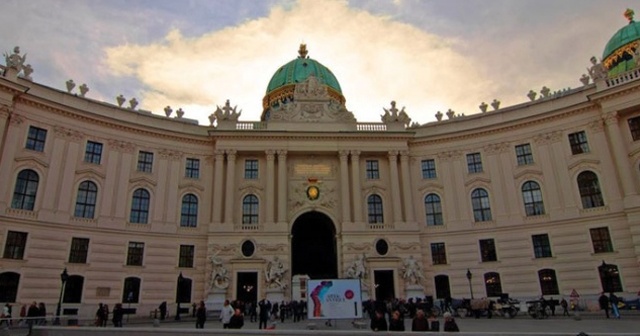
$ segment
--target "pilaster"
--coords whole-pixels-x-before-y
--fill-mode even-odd
[[[235,168],[237,152],[236,150],[226,150],[227,160],[227,176],[226,180],[225,203],[225,207],[224,222],[228,224],[233,222],[233,214],[235,195]]]

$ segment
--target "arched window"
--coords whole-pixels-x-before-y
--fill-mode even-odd
[[[543,215],[545,212],[543,200],[541,191],[540,187],[538,183],[533,181],[528,181],[523,184],[522,189],[522,196],[523,198],[526,216],[532,216]]]
[[[134,277],[127,277],[124,281],[123,293],[122,300],[123,303],[139,303],[140,284],[141,282],[140,278]]]
[[[251,194],[244,197],[243,201],[242,218],[242,224],[258,224],[259,216],[259,203],[258,199],[255,195]]]
[[[551,269],[543,269],[538,271],[538,276],[542,295],[559,295],[559,290],[555,270]]]
[[[132,203],[130,217],[130,223],[146,224],[148,221],[148,216],[150,201],[150,195],[148,191],[141,188],[134,191],[132,199]]]
[[[79,185],[78,189],[75,209],[74,216],[81,218],[94,218],[96,202],[97,202],[97,188],[96,184],[90,181],[84,181]]]
[[[439,299],[446,299],[451,297],[450,284],[449,280],[449,276],[445,275],[437,275],[434,279],[436,290],[436,298]]]
[[[20,274],[13,272],[5,272],[0,274],[0,302],[16,302],[17,295],[19,284]]]
[[[473,210],[474,214],[474,218],[475,222],[491,221],[492,220],[490,204],[489,197],[487,191],[481,188],[479,188],[472,191],[471,196]]]
[[[181,218],[180,227],[197,227],[198,204],[198,200],[196,196],[192,194],[187,194],[182,197]]]
[[[63,299],[63,303],[81,303],[82,299],[83,287],[84,281],[84,277],[77,275],[72,275],[68,277],[68,278],[65,284]]]
[[[384,223],[383,212],[383,207],[382,200],[380,196],[375,194],[369,196],[367,201],[368,207],[368,223],[372,224],[379,223]]]
[[[502,294],[501,282],[499,273],[493,272],[489,272],[484,274],[484,278],[486,291],[486,297],[496,297]]]
[[[584,209],[604,206],[604,203],[598,179],[595,173],[588,171],[584,171],[578,175],[577,180],[578,185],[583,207]]]
[[[425,201],[426,222],[428,226],[443,225],[443,220],[441,204],[440,197],[435,194],[429,194],[425,197]]]
[[[26,169],[20,172],[17,177],[11,207],[15,209],[30,210],[31,212],[34,208],[39,181],[39,176],[34,170]]]

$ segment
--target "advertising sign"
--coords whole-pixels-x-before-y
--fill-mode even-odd
[[[322,280],[308,280],[308,292],[307,301],[308,319],[347,319],[362,318],[362,303],[360,281],[359,279],[326,279]]]

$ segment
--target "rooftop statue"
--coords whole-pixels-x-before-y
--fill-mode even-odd
[[[5,58],[7,67],[16,69],[19,73],[22,70],[24,62],[26,61],[26,54],[23,56],[19,56],[20,50],[19,46],[16,46],[13,51],[13,54],[9,55],[8,53],[4,53]]]
[[[604,79],[607,77],[607,70],[605,66],[601,63],[597,63],[597,59],[594,55],[590,60],[592,64],[592,66],[591,67],[587,69],[589,73],[589,74],[594,81]]]
[[[410,125],[411,119],[405,111],[405,106],[398,112],[395,101],[391,101],[391,108],[389,109],[383,108],[385,114],[380,116],[383,123],[389,123],[400,122],[406,126]]]
[[[218,105],[216,110],[214,113],[215,118],[219,121],[237,121],[239,117],[241,114],[242,110],[238,111],[237,110],[237,105],[232,108],[231,108],[229,99],[228,101],[227,99],[224,107],[220,108]]]
[[[640,67],[640,41],[637,45],[633,55],[633,57],[635,64],[636,67]]]

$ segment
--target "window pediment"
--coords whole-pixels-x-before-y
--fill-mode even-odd
[[[101,179],[105,179],[105,177],[106,177],[104,173],[94,168],[82,168],[84,169],[79,169],[75,171],[76,175],[86,175],[100,178]]]
[[[527,175],[532,176],[542,176],[543,174],[541,170],[535,169],[527,168],[519,171],[515,174],[514,173],[514,177],[515,179],[519,179],[522,177]]]
[[[483,184],[488,185],[491,183],[491,179],[486,177],[478,176],[476,176],[470,179],[465,182],[465,186],[468,187],[471,185],[478,184]]]
[[[568,170],[571,171],[580,166],[596,166],[600,164],[600,160],[594,159],[590,159],[582,158],[584,159],[577,160],[568,166]]]
[[[34,163],[38,166],[42,168],[48,168],[49,164],[40,158],[36,156],[32,155],[26,155],[28,156],[17,157],[15,158],[15,162],[19,163],[30,162]]]
[[[178,185],[178,188],[181,189],[195,189],[200,191],[204,191],[204,187],[198,184],[191,182],[186,182]]]
[[[138,177],[131,178],[129,181],[129,183],[133,185],[134,184],[145,183],[149,185],[156,186],[157,184],[157,182],[150,178],[146,176],[136,176]]]

